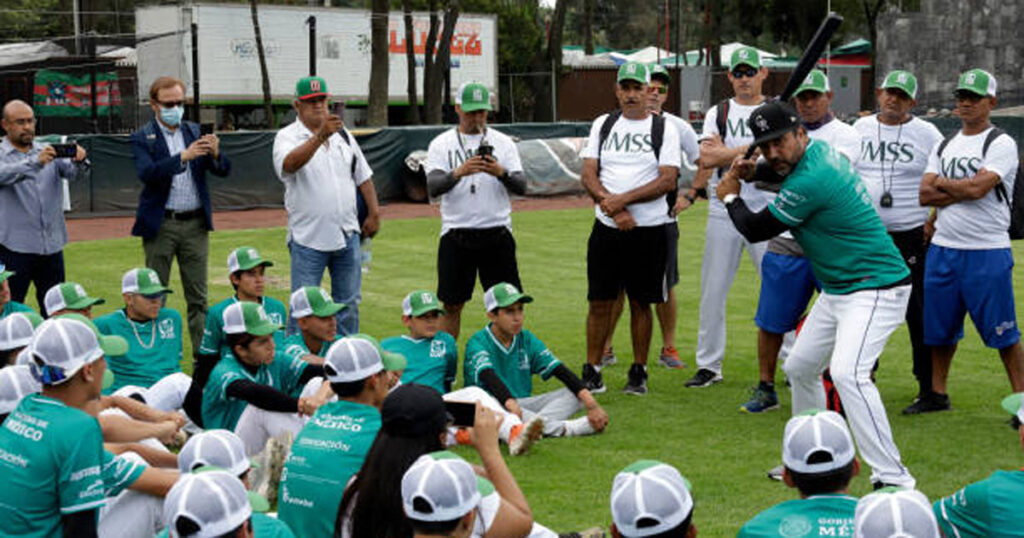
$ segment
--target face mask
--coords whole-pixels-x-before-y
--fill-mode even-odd
[[[178,126],[183,116],[184,111],[182,106],[174,106],[176,107],[166,108],[161,107],[160,112],[160,117],[163,122],[168,125],[174,127]]]

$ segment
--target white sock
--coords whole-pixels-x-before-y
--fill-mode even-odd
[[[590,423],[589,418],[585,415],[574,419],[563,421],[564,432],[563,436],[582,436],[595,434],[597,432]]]

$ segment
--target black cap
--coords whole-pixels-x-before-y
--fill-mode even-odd
[[[411,383],[401,385],[389,394],[384,401],[381,410],[383,429],[391,436],[413,438],[432,433],[439,433],[445,429],[451,417],[447,411],[440,393],[433,388],[425,385]]]
[[[800,126],[800,120],[798,114],[789,104],[779,101],[773,101],[762,105],[753,111],[748,119],[748,124],[755,139],[753,143],[756,146],[781,137],[787,132],[794,131]]]

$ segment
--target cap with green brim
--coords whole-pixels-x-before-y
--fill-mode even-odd
[[[649,72],[647,66],[641,62],[629,61],[621,65],[617,74],[617,83],[621,83],[625,81],[634,81],[644,85],[648,84],[649,80]]]
[[[808,75],[797,89],[794,94],[798,96],[805,91],[811,91],[821,93],[826,93],[830,91],[830,86],[828,78],[824,72],[814,69]]]
[[[902,91],[911,99],[916,99],[918,84],[915,76],[908,71],[898,70],[894,70],[887,75],[880,86],[880,89],[893,89]]]
[[[407,366],[407,360],[405,356],[399,353],[389,351],[384,349],[376,338],[366,333],[357,333],[351,337],[361,339],[371,343],[376,349],[381,357],[384,369],[390,371],[399,371],[404,370]]]
[[[1021,423],[1024,424],[1024,392],[1020,393],[1015,393],[1005,397],[1002,401],[1002,407],[1009,413],[1016,416]]]
[[[456,95],[456,102],[461,108],[463,112],[472,112],[480,110],[492,110],[489,91],[483,84],[476,82],[470,82],[462,85]]]
[[[98,328],[92,320],[78,313],[66,313],[57,317],[79,321],[87,325],[94,333],[105,356],[121,356],[127,354],[129,350],[128,342],[124,338],[114,335],[106,335],[100,332]]]
[[[125,273],[122,280],[122,293],[135,293],[145,295],[154,295],[168,293],[172,293],[172,290],[162,285],[159,276],[153,269],[145,268],[134,268]]]
[[[756,69],[760,69],[761,63],[760,54],[758,50],[752,47],[746,46],[735,50],[730,57],[730,70],[740,65],[747,65]]]
[[[257,336],[270,335],[283,328],[283,325],[275,323],[270,320],[262,306],[257,303],[245,301],[240,301],[230,305],[223,311],[223,329],[226,334],[249,334]]]
[[[408,294],[404,299],[402,303],[402,311],[403,315],[417,317],[432,312],[445,312],[435,294],[427,290],[417,290]]]
[[[484,297],[485,311],[491,312],[498,308],[502,308],[510,306],[517,303],[528,303],[533,302],[533,298],[521,292],[513,284],[502,282],[493,286],[486,291]]]
[[[673,467],[656,460],[640,460],[628,466],[618,473],[614,479],[610,501],[612,516],[615,525],[623,536],[638,537],[658,535],[677,527],[692,513],[694,503],[689,482]]]
[[[229,273],[248,270],[260,266],[274,266],[273,262],[263,259],[256,248],[246,246],[236,248],[230,253],[227,260],[227,264],[229,269]]]
[[[663,82],[667,87],[671,82],[671,77],[667,69],[660,64],[654,63],[649,66],[649,78],[653,81],[656,77]]]
[[[66,282],[52,287],[46,292],[44,299],[44,305],[47,313],[51,315],[56,312],[63,310],[81,310],[96,305],[105,304],[105,299],[89,297],[84,289],[80,284],[73,282]]]
[[[316,76],[306,76],[298,80],[296,87],[296,98],[301,101],[324,97],[328,96],[327,84],[323,78]]]
[[[964,92],[968,92],[983,97],[996,97],[997,84],[995,77],[987,71],[980,69],[971,69],[961,74],[956,89],[955,93]]]
[[[13,271],[6,270],[6,266],[0,261],[0,283],[2,283],[15,274],[17,274]]]
[[[344,304],[335,303],[325,290],[316,286],[306,286],[294,291],[290,298],[290,304],[291,314],[294,319],[298,319],[310,316],[323,317],[331,317],[348,306]]]

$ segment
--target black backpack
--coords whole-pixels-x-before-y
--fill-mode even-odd
[[[665,124],[665,118],[658,114],[652,114],[651,138],[652,148],[656,161],[660,161],[660,151],[663,143]],[[607,139],[615,123],[621,115],[621,110],[617,110],[608,114],[600,129],[599,134],[598,161],[600,162],[600,158],[604,143]],[[677,189],[674,189],[667,194],[668,211],[671,212],[677,200]]]
[[[1007,230],[1011,240],[1024,239],[1024,183],[1021,176],[1022,170],[1019,166],[1014,183],[1012,197],[1008,195],[1005,185],[1000,181],[994,188],[997,199],[1007,204],[1010,212],[1010,223]],[[982,153],[982,158],[985,157],[990,146],[998,137],[1007,133],[999,127],[992,127],[983,144]],[[957,133],[944,139],[938,146],[937,153],[940,158],[946,146]]]

